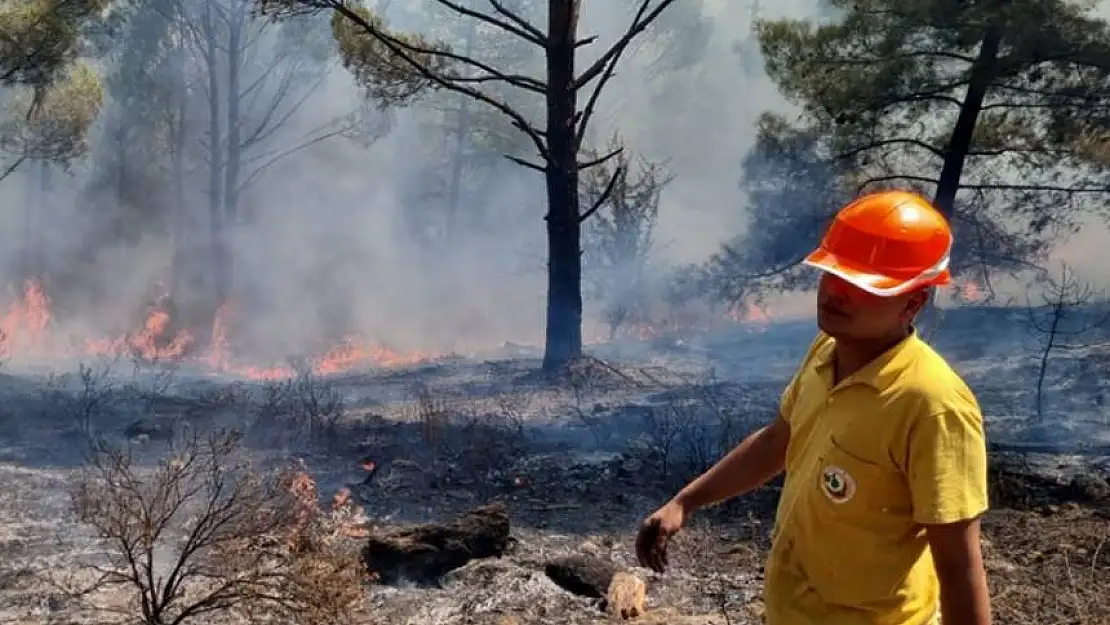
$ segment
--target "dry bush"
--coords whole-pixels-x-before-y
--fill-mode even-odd
[[[252,621],[271,619],[282,622],[328,625],[347,619],[361,595],[361,573],[355,545],[337,531],[328,535],[321,514],[315,514],[314,484],[310,494],[293,486],[305,484],[289,472],[274,476],[263,475],[237,459],[239,434],[220,431],[176,441],[171,455],[149,472],[143,470],[128,451],[99,441],[71,500],[79,520],[89,526],[108,547],[106,562],[90,565],[96,581],[80,589],[69,584],[70,591],[93,599],[108,589],[122,590],[129,600],[125,609],[131,618],[138,612],[144,625],[177,625],[189,622],[206,622],[218,613],[246,616]]]
[[[346,404],[338,388],[331,381],[316,375],[309,369],[300,369],[294,379],[291,387],[293,418],[299,432],[306,437],[310,445],[321,444],[330,449],[337,443],[339,425],[346,413]]]
[[[188,397],[191,411],[197,413],[203,412],[208,413],[225,411],[241,407],[249,401],[250,397],[249,387],[241,382],[224,383],[205,389],[190,393]]]
[[[256,395],[252,399],[251,415],[252,419],[251,430],[264,435],[264,442],[268,444],[275,444],[283,441],[289,427],[286,420],[293,411],[293,379],[283,379],[281,380],[268,380],[259,385]]]
[[[438,463],[444,451],[445,443],[445,436],[450,420],[450,414],[447,404],[444,400],[437,398],[425,387],[418,388],[415,406],[416,414],[419,423],[421,440],[431,454],[431,458],[433,466]]]
[[[103,363],[93,366],[80,363],[76,374],[49,374],[41,391],[44,410],[56,414],[62,414],[70,417],[80,432],[91,439],[95,437],[98,423],[118,407],[120,400],[110,363]]]
[[[589,393],[589,387],[577,380],[572,379],[570,383],[573,401],[568,408],[579,422],[589,431],[598,446],[604,448],[611,440],[614,434],[613,428],[606,422],[604,406],[598,402],[587,408]]]
[[[682,398],[674,398],[660,406],[653,406],[644,414],[643,431],[635,443],[639,451],[659,467],[662,479],[674,478],[684,481],[696,476],[708,469],[740,442],[749,429],[744,419],[745,413],[736,398],[725,392],[711,376],[707,380],[691,385]]]
[[[178,364],[144,360],[135,357],[132,361],[132,370],[131,379],[124,385],[122,390],[131,397],[139,401],[138,414],[143,415],[152,415],[158,403],[166,397],[175,380],[178,368]]]
[[[253,405],[253,431],[265,434],[265,442],[271,444],[288,445],[296,449],[303,449],[318,445],[331,449],[338,441],[340,424],[346,413],[346,403],[335,384],[304,367],[299,367],[294,378],[266,382],[261,385]]]
[[[502,396],[490,402],[477,402],[448,399],[434,395],[427,387],[417,387],[413,411],[419,430],[419,438],[429,456],[426,470],[437,484],[452,483],[456,485],[467,483],[475,486],[485,496],[497,487],[499,477],[521,458],[527,447],[526,420],[530,398]]]

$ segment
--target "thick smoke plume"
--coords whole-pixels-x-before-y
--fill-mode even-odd
[[[11,360],[103,354],[165,358],[185,353],[214,367],[264,376],[286,372],[291,355],[309,355],[321,371],[362,360],[387,364],[490,350],[505,342],[538,344],[542,335],[544,294],[543,183],[540,175],[502,158],[528,147],[495,113],[447,94],[433,93],[403,107],[383,109],[367,99],[337,59],[327,19],[265,25],[241,16],[242,71],[234,83],[219,62],[212,81],[205,55],[206,3],[157,0],[163,12],[180,5],[188,14],[189,27],[164,36],[164,15],[134,2],[116,30],[102,35],[96,67],[105,79],[106,101],[89,137],[88,153],[66,168],[30,161],[0,184],[0,278],[7,286],[0,309],[3,350]],[[820,1],[726,3],[719,0],[683,0],[636,45],[604,95],[593,142],[597,147],[616,135],[634,158],[665,165],[672,179],[662,193],[649,261],[652,274],[671,279],[677,266],[703,261],[746,225],[739,166],[754,138],[754,121],[762,111],[789,109],[762,72],[762,61],[750,28],[753,18],[818,16]],[[237,140],[244,150],[235,182],[234,223],[226,224],[226,247],[232,251],[231,283],[224,303],[194,294],[218,291],[199,268],[221,252],[210,248],[210,194],[228,191],[213,188],[210,161]],[[459,20],[415,3],[382,3],[378,6],[392,26],[486,49],[492,58],[514,54],[513,42],[491,39]],[[582,31],[610,40],[629,22],[634,2],[586,2]],[[587,300],[586,340],[606,338],[602,302]],[[238,88],[241,126],[232,137],[226,93]],[[225,21],[234,18],[238,0],[216,0]],[[809,312],[787,297],[775,314]],[[213,150],[211,111],[217,112],[221,150]],[[208,107],[213,90],[220,94],[214,110]],[[157,141],[144,134],[151,127],[161,132]],[[180,43],[180,58],[165,45]]]

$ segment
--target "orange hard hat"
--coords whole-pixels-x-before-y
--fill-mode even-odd
[[[862,196],[840,210],[817,249],[807,256],[803,263],[837,276],[873,295],[887,297],[903,294],[921,287],[948,284],[951,280],[949,265],[953,238],[946,218],[922,196],[906,191],[885,191]]]

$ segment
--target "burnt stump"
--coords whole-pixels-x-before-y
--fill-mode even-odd
[[[545,574],[557,585],[574,594],[588,598],[601,599],[606,597],[610,584],[620,569],[617,565],[607,560],[595,557],[575,555],[553,559],[545,564]]]
[[[477,508],[450,522],[419,525],[386,534],[371,536],[362,552],[362,559],[368,571],[383,583],[390,584],[406,581],[420,585],[436,585],[445,574],[466,564],[474,559],[504,556],[510,542],[510,523],[507,507],[498,503]]]

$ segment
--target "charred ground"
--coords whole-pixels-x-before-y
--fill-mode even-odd
[[[125,584],[108,593],[78,597],[58,583],[58,576],[111,553],[112,543],[95,540],[87,523],[77,523],[70,494],[85,481],[90,434],[132,450],[136,475],[158,466],[173,442],[218,426],[242,433],[236,454],[261,472],[299,467],[313,500],[326,511],[338,492],[351,500],[339,546],[314,550],[354,561],[366,535],[385,536],[401,525],[450,520],[486,503],[502,502],[509,511],[512,539],[505,557],[471,561],[434,584],[371,582],[355,607],[368,623],[584,623],[605,620],[598,601],[566,592],[544,574],[545,564],[576,553],[633,569],[632,541],[639,521],[685,481],[772,414],[785,379],[812,334],[806,323],[699,338],[603,346],[556,379],[535,375],[538,359],[444,360],[409,369],[322,376],[306,372],[284,381],[238,382],[159,363],[95,363],[63,376],[3,375],[2,385],[3,561],[0,583],[6,623],[105,622],[105,615],[91,607],[116,606],[140,614],[134,589]],[[1027,419],[1030,348],[999,322],[1008,312],[979,310],[948,318],[934,340],[967,376],[990,418],[993,510],[986,520],[987,557],[999,623],[1098,623],[1110,620],[1110,603],[1100,588],[1110,569],[1110,490],[1105,449],[1108,426],[1100,406],[1101,377],[1085,374],[1105,361],[1102,351],[1090,350],[1055,360],[1049,386],[1055,412],[1049,418]],[[773,486],[699,515],[673,548],[672,570],[661,576],[634,569],[647,582],[647,623],[758,623],[761,567],[777,495]]]

